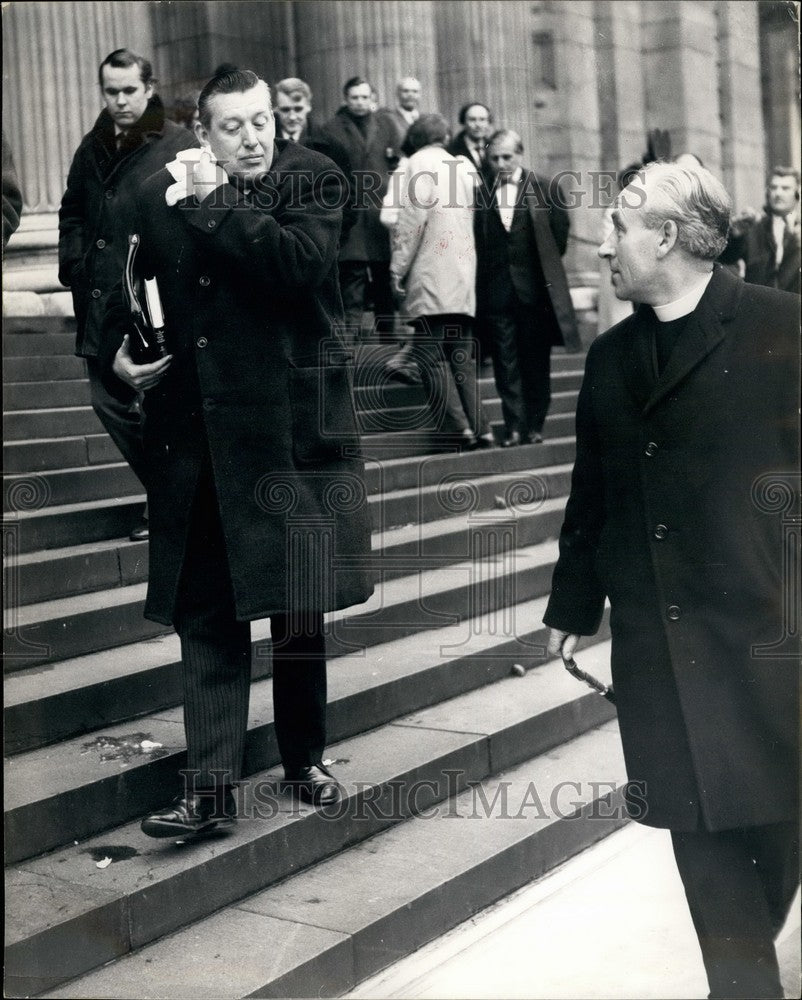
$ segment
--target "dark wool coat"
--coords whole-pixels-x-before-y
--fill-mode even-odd
[[[390,246],[388,230],[379,220],[382,199],[387,190],[390,164],[387,159],[400,156],[397,131],[389,117],[379,112],[369,114],[364,133],[345,109],[341,108],[334,117],[323,127],[321,139],[326,137],[347,150],[352,173],[349,178],[353,210],[353,223],[340,251],[340,261],[390,261]]]
[[[645,322],[645,306],[597,339],[590,349],[577,410],[577,457],[545,623],[572,633],[593,634],[598,627],[606,595],[611,603],[612,670],[629,781],[645,784],[645,792],[634,791],[635,816],[648,824],[680,830],[733,828],[789,820],[797,815],[798,761],[798,639],[773,652],[764,648],[784,636],[783,598],[799,601],[797,569],[787,563],[783,519],[799,515],[799,300],[788,294],[745,283],[719,267],[658,379],[652,353],[653,325]]]
[[[547,179],[525,170],[521,179],[516,212],[527,212],[530,221],[535,253],[524,260],[513,259],[503,242],[505,236],[495,194],[495,181],[488,181],[488,186],[477,189],[477,208],[474,227],[477,253],[477,314],[480,320],[494,313],[505,312],[508,307],[508,289],[511,277],[514,286],[517,280],[516,269],[526,272],[526,278],[547,294],[547,300],[542,297],[537,311],[541,316],[535,335],[549,337],[552,344],[563,345],[572,352],[582,348],[562,257],[566,251],[570,222],[569,215],[558,194],[558,189],[551,190]],[[509,272],[509,276],[499,273],[499,269]]]
[[[745,281],[778,288],[799,295],[802,288],[800,241],[797,233],[786,230],[783,243],[783,255],[778,269],[776,265],[776,242],[774,237],[771,213],[767,210],[763,217],[751,225],[742,235],[731,238],[725,251],[720,258],[723,263],[732,263],[742,258],[745,263]]]
[[[146,179],[173,159],[179,150],[198,146],[193,133],[165,119],[164,108],[158,96],[153,96],[140,121],[128,131],[122,149],[116,150],[113,120],[105,108],[77,149],[70,168],[59,214],[59,281],[71,289],[77,325],[76,354],[91,357],[99,356],[101,329],[109,294],[119,281],[127,253],[127,240],[136,193]]]
[[[193,197],[168,208],[164,193],[173,181],[166,169],[149,179],[142,189],[137,222],[144,255],[143,274],[156,273],[164,306],[166,339],[174,359],[163,381],[144,395],[144,431],[150,511],[150,567],[146,615],[155,621],[171,623],[197,475],[208,443],[239,619],[246,620],[295,609],[333,610],[366,600],[372,591],[372,578],[363,562],[370,549],[370,526],[347,359],[334,328],[343,321],[336,260],[341,214],[336,205],[345,179],[327,158],[298,144],[277,140],[273,165],[250,195],[228,183],[199,205]],[[117,306],[107,316],[117,344],[126,328]]]

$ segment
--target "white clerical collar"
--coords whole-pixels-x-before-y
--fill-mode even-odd
[[[696,308],[712,278],[712,271],[701,279],[699,283],[695,284],[690,291],[678,299],[662,305],[656,305],[652,307],[657,317],[660,322],[667,322],[678,319],[693,312]]]

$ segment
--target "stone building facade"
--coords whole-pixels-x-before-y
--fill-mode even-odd
[[[613,171],[643,155],[649,128],[669,129],[675,152],[692,151],[723,179],[738,206],[761,205],[765,171],[772,161],[799,165],[798,3],[773,0],[381,0],[216,0],[212,2],[19,2],[3,5],[3,120],[23,186],[26,204],[23,226],[12,242],[6,288],[46,287],[53,282],[52,251],[55,219],[72,153],[100,110],[96,68],[107,52],[124,45],[151,57],[165,104],[196,91],[217,64],[227,60],[254,69],[270,81],[289,75],[305,78],[313,88],[315,117],[328,118],[340,104],[343,80],[358,73],[373,80],[382,103],[392,102],[395,82],[406,74],[421,79],[423,110],[439,110],[455,123],[457,110],[469,98],[490,104],[497,124],[514,128],[523,135],[528,163],[543,174],[566,172],[566,186],[575,192],[574,226],[567,262],[574,286],[592,284],[600,213],[593,172]]]

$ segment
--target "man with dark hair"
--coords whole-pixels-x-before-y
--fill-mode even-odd
[[[766,207],[762,214],[748,208],[733,219],[730,241],[720,260],[725,263],[744,262],[746,281],[778,288],[799,295],[801,290],[800,217],[800,172],[791,167],[777,166],[772,170],[766,185]]]
[[[485,159],[487,140],[490,133],[493,117],[489,108],[485,105],[478,102],[470,102],[463,105],[459,112],[458,123],[463,127],[452,140],[448,147],[448,152],[455,156],[463,156],[469,159],[480,172],[485,168]]]
[[[300,143],[329,157],[347,177],[350,173],[350,160],[347,148],[321,127],[317,125],[312,116],[312,91],[308,84],[300,78],[286,78],[275,84],[275,101],[274,110],[277,121],[277,137]],[[349,205],[343,205],[344,215],[343,222],[344,232],[341,238],[345,238],[350,227],[351,210]]]
[[[571,658],[580,636],[596,633],[609,596],[614,691],[629,784],[624,793],[632,816],[648,825],[668,829],[714,998],[782,998],[775,944],[799,881],[798,771],[799,761],[799,537],[787,529],[799,511],[799,301],[792,294],[745,283],[714,263],[726,243],[731,201],[720,182],[704,168],[652,163],[617,196],[612,231],[598,251],[609,264],[616,295],[639,304],[636,312],[593,341],[577,407],[577,454],[545,622],[551,629],[549,652]]]
[[[501,398],[505,429],[502,447],[542,441],[542,432],[550,401],[550,358],[552,345],[563,344],[572,351],[580,348],[576,320],[562,258],[566,250],[569,225],[568,213],[559,198],[551,198],[549,181],[522,167],[523,144],[519,135],[511,130],[496,131],[488,145],[489,177],[493,182],[475,216],[477,256],[477,312],[483,322],[491,348],[496,385]]]
[[[372,111],[372,86],[365,78],[356,76],[347,81],[343,89],[345,103],[323,129],[324,133],[347,150],[351,168],[350,181],[354,221],[340,251],[340,282],[347,326],[352,337],[359,338],[367,291],[370,286],[377,326],[382,331],[393,331],[394,306],[389,277],[390,245],[387,231],[379,220],[382,199],[387,189],[389,174],[397,162],[399,152],[397,130],[387,115]]]
[[[335,802],[339,786],[322,764],[326,738],[326,656],[323,614],[366,600],[372,590],[371,573],[360,560],[370,552],[370,522],[345,351],[336,331],[342,322],[336,260],[345,180],[327,158],[297,143],[277,139],[268,85],[251,71],[238,71],[210,80],[198,96],[200,153],[184,153],[141,186],[135,223],[141,238],[142,274],[154,274],[160,286],[169,356],[151,364],[133,364],[126,339],[108,363],[122,384],[145,392],[151,538],[146,617],[174,626],[181,642],[187,757],[184,788],[173,805],[144,819],[143,831],[156,838],[203,832],[236,815],[232,788],[243,776],[251,670],[250,619],[271,618],[275,731],[288,787],[307,803]],[[127,324],[119,305],[108,313],[107,326],[119,344]]]
[[[140,417],[136,392],[128,392],[123,399],[109,392],[97,359],[104,353],[101,325],[110,292],[120,280],[127,253],[134,195],[145,179],[175,157],[177,151],[198,145],[191,132],[166,119],[163,105],[156,94],[150,61],[126,49],[117,49],[105,58],[99,68],[98,75],[104,108],[90,132],[84,137],[73,158],[59,214],[59,281],[71,289],[77,325],[76,353],[86,359],[93,409],[137,477],[146,487]],[[132,541],[147,538],[147,521],[131,531]]]

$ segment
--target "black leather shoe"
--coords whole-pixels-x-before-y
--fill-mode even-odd
[[[147,519],[144,519],[132,529],[129,535],[129,540],[133,542],[145,541],[149,539],[149,523]]]
[[[475,445],[476,449],[490,449],[496,447],[496,442],[493,433],[489,432],[477,437]]]
[[[158,838],[177,837],[207,832],[219,826],[233,823],[236,819],[236,805],[232,792],[228,789],[222,795],[211,793],[176,798],[170,807],[147,817],[141,822],[141,829],[148,836]]]
[[[289,791],[295,796],[308,804],[322,806],[337,802],[340,797],[340,788],[336,780],[322,764],[308,766],[295,770],[285,772],[285,780],[282,785],[283,790]]]
[[[501,447],[507,448],[530,443],[530,440],[528,436],[517,431],[513,431],[502,440]]]

